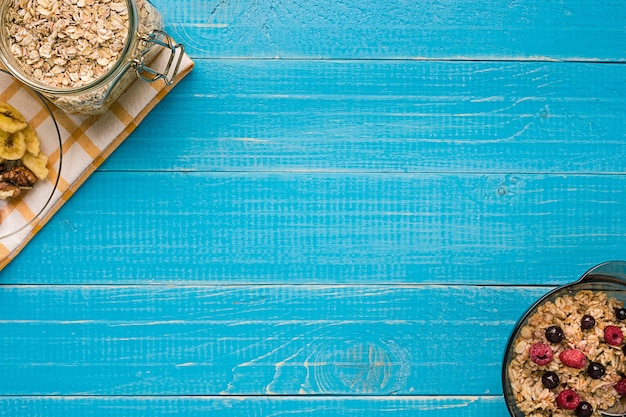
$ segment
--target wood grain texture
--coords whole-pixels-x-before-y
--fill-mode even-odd
[[[155,417],[167,416],[218,417],[248,416],[253,417],[287,417],[295,415],[334,417],[342,416],[371,417],[385,416],[392,417],[473,417],[477,416],[492,417],[503,417],[507,412],[501,398],[496,396],[456,397],[424,397],[410,396],[360,397],[310,396],[300,397],[278,396],[180,397],[34,397],[28,396],[13,397],[0,397],[0,414],[10,416],[41,415],[77,415],[92,417],[144,416],[148,414]]]
[[[527,63],[370,61],[318,62],[314,61],[199,60],[193,73],[148,118],[103,166],[103,170],[262,171],[394,172],[565,173],[626,173],[626,85],[622,66],[562,63]]]
[[[329,173],[96,173],[3,272],[3,283],[141,283],[150,282],[195,283],[436,283],[549,285],[573,281],[598,262],[622,258],[626,240],[624,225],[626,217],[626,175],[339,174]]]
[[[423,0],[416,2],[393,0],[382,2],[370,0],[318,0],[314,2],[295,0],[277,2],[249,0],[158,0],[154,3],[164,12],[169,31],[197,58],[260,57],[264,58],[301,59],[382,59],[479,59],[624,61],[626,40],[623,23],[626,19],[626,10],[620,0],[610,0],[601,3],[585,0],[563,2],[535,0],[512,1],[486,0],[479,3],[469,0]]]
[[[357,0],[155,0],[169,33],[184,44],[197,65],[65,205],[0,276],[0,416],[199,416],[502,417],[508,414],[501,393],[501,370],[504,346],[515,323],[529,305],[553,287],[579,278],[588,268],[605,260],[626,258],[626,30],[626,9],[622,1],[466,0],[385,1]]]
[[[3,286],[0,290],[0,322],[3,330],[0,336],[0,391],[5,395],[345,395],[477,396],[501,394],[501,368],[504,349],[514,325],[528,305],[552,288],[461,286],[300,286],[166,286],[157,284],[133,286]]]

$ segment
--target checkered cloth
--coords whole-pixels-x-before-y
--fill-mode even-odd
[[[0,269],[4,268],[23,248],[84,182],[129,135],[145,117],[174,86],[179,81],[191,71],[194,65],[193,61],[185,54],[182,59],[179,72],[174,84],[167,87],[162,80],[150,83],[138,79],[130,87],[110,108],[107,112],[99,116],[81,116],[69,115],[54,106],[49,105],[57,123],[61,139],[63,152],[61,166],[59,161],[61,156],[58,151],[47,154],[51,173],[48,178],[59,178],[54,190],[54,181],[40,187],[50,186],[49,192],[36,193],[34,189],[27,192],[25,197],[3,208],[0,216],[3,222],[10,222],[11,228],[15,227],[20,231],[0,239]],[[7,85],[1,85],[0,100],[8,102],[21,111],[25,100],[33,100],[33,93],[11,78]],[[39,131],[43,128],[48,129],[55,129],[54,123],[48,111],[43,110],[29,115],[27,107],[23,113],[31,125]],[[171,52],[163,50],[151,66],[158,68],[164,68]],[[45,205],[43,211],[36,217],[37,212]],[[35,215],[37,220],[28,222]],[[45,204],[50,197],[50,203]]]

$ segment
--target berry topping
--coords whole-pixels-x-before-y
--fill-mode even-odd
[[[594,379],[598,379],[602,378],[605,374],[605,367],[601,364],[597,362],[590,362],[588,367],[587,369],[587,373],[590,377]]]
[[[535,343],[537,344],[532,345],[529,352],[531,360],[537,364],[541,366],[546,365],[551,362],[553,357],[553,353],[550,347],[544,344],[540,343]]]
[[[626,319],[626,308],[615,308],[615,313],[617,320],[619,320],[621,321]]]
[[[604,338],[607,343],[613,346],[619,346],[622,342],[624,337],[622,332],[620,328],[615,326],[609,326],[611,325],[605,327],[604,332]]]
[[[575,415],[578,417],[588,417],[592,416],[593,412],[593,408],[590,403],[589,403],[585,401],[581,401],[575,411]]]
[[[560,381],[558,375],[554,372],[550,371],[546,371],[542,376],[542,383],[545,387],[549,389],[553,389],[557,387],[559,385]]]
[[[563,330],[559,327],[554,325],[549,327],[545,330],[545,335],[546,339],[552,343],[558,343],[562,341],[564,336]]]
[[[579,406],[580,402],[580,398],[578,394],[574,391],[570,389],[568,389],[559,393],[557,397],[557,404],[559,408],[570,410],[575,410]]]
[[[560,353],[559,358],[563,364],[570,367],[578,369],[583,369],[586,363],[586,359],[585,354],[581,351],[573,349],[566,349]]]
[[[623,378],[619,381],[618,381],[614,387],[617,392],[622,395],[626,395],[626,379],[624,378]]]
[[[593,316],[589,315],[584,315],[581,320],[581,328],[584,329],[590,329],[594,327],[595,325],[595,320]]]

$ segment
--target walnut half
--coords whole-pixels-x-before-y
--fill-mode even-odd
[[[0,199],[16,198],[17,197],[21,194],[21,191],[19,187],[9,182],[4,181],[0,181]]]
[[[30,189],[36,183],[37,179],[33,172],[25,166],[15,166],[2,173],[0,176],[1,181],[7,181],[17,186],[22,189]]]
[[[24,166],[15,166],[7,169],[5,165],[1,163],[0,168],[0,199],[6,199],[19,197],[24,189],[30,189],[36,183],[37,179],[33,172]]]

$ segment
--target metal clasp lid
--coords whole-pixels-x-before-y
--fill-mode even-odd
[[[166,85],[171,85],[178,73],[184,52],[184,45],[175,42],[166,32],[155,29],[149,33],[140,36],[140,41],[142,42],[142,46],[136,56],[132,59],[131,64],[134,67],[139,78],[148,82],[153,82],[159,79],[163,79]],[[152,45],[157,45],[169,50],[171,52],[166,66],[162,72],[150,68],[144,61],[145,55],[151,49]]]

